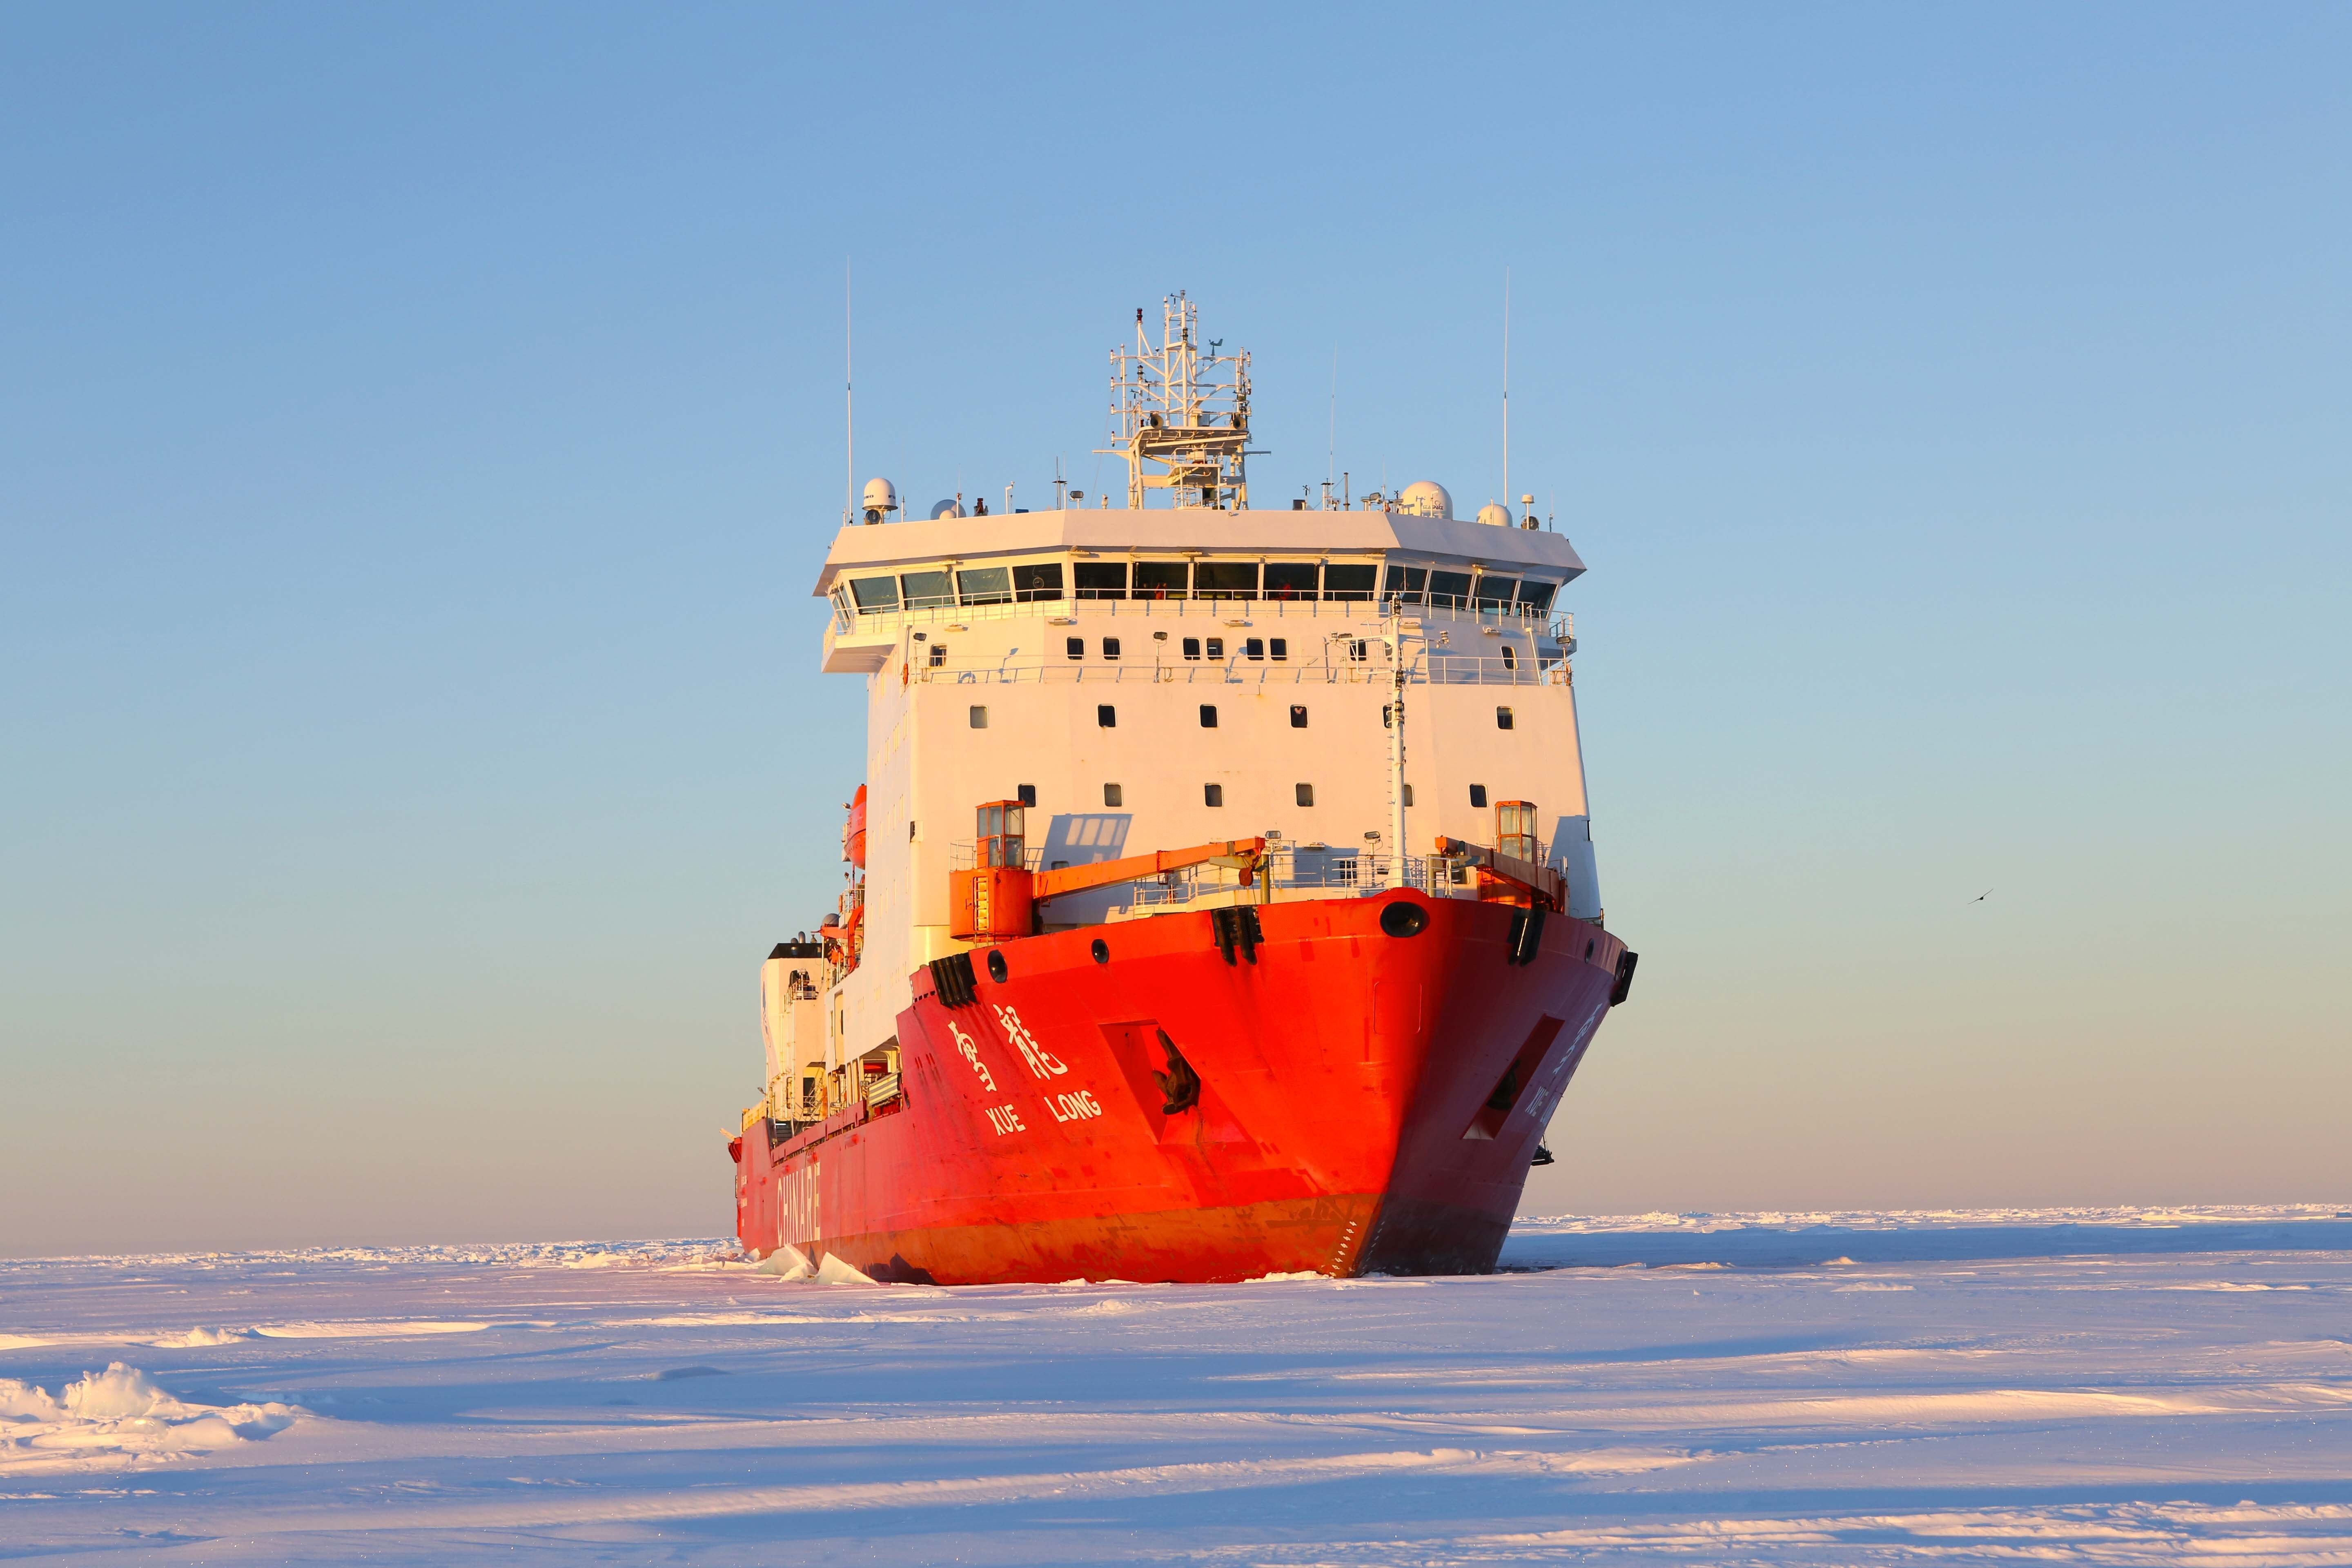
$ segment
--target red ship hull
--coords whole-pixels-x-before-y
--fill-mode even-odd
[[[1527,912],[1507,905],[1391,895],[1251,906],[1262,936],[1235,942],[1236,918],[1195,911],[1042,935],[977,952],[971,994],[942,996],[930,968],[913,975],[913,1004],[898,1016],[904,1098],[780,1137],[774,1123],[754,1122],[738,1147],[738,1236],[755,1257],[794,1247],[813,1267],[832,1257],[875,1279],[956,1284],[1097,1279],[1222,1281],[1280,1273],[1465,1273],[1494,1268],[1542,1130],[1611,1005],[1624,944],[1591,923],[1551,914],[1531,945],[1519,936]],[[1414,935],[1389,935],[1381,915],[1402,901],[1425,917]]]

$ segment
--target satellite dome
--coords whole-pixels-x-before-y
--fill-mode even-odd
[[[934,519],[944,517],[963,517],[965,513],[961,502],[951,498],[936,502],[929,515]]]
[[[1450,519],[1454,516],[1451,496],[1444,487],[1433,481],[1423,480],[1407,485],[1398,497],[1395,510],[1405,513],[1440,519]]]
[[[888,514],[898,510],[898,499],[893,483],[886,479],[876,478],[868,480],[864,487],[861,504],[865,521],[870,524],[887,521]]]
[[[1508,509],[1497,503],[1490,501],[1482,507],[1475,517],[1478,523],[1507,528],[1511,525],[1513,519]]]

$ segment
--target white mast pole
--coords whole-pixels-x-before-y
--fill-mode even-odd
[[[856,501],[854,455],[854,342],[852,333],[852,258],[845,258],[845,463],[844,527],[847,526],[855,513]]]
[[[1503,327],[1502,486],[1504,505],[1507,508],[1512,504],[1509,477],[1509,357],[1510,337],[1510,268],[1507,266],[1505,281]]]
[[[1390,861],[1387,886],[1391,889],[1406,887],[1405,746],[1404,740],[1405,705],[1405,669],[1402,634],[1402,607],[1401,599],[1391,597],[1388,605],[1389,643],[1391,661],[1391,784]]]

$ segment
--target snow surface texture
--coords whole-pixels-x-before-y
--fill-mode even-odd
[[[784,1279],[711,1242],[377,1249],[0,1263],[0,1555],[148,1563],[2043,1563],[2352,1564],[2352,1206],[1978,1214],[1697,1215],[1521,1221],[1495,1278],[945,1289]]]

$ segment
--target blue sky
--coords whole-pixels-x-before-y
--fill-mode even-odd
[[[1107,351],[1140,305],[1188,288],[1212,332],[1255,353],[1262,501],[1322,478],[1336,350],[1338,458],[1358,488],[1434,477],[1468,506],[1498,493],[1501,281],[1513,285],[1513,489],[1533,490],[1592,566],[1569,595],[1609,918],[1644,955],[1641,984],[1572,1094],[1527,1207],[1545,1211],[2352,1198],[2339,1119],[2347,1097],[2347,566],[2352,16],[2334,6],[1287,10],[1192,35],[1136,10],[69,7],[0,19],[0,1071],[10,1089],[0,1154],[0,1250],[723,1231],[730,1220],[719,1131],[756,1086],[755,961],[830,903],[839,805],[859,773],[857,683],[816,676],[811,579],[840,510],[842,276],[856,266],[859,462],[909,495],[1048,490],[1057,458],[1094,489]]]

